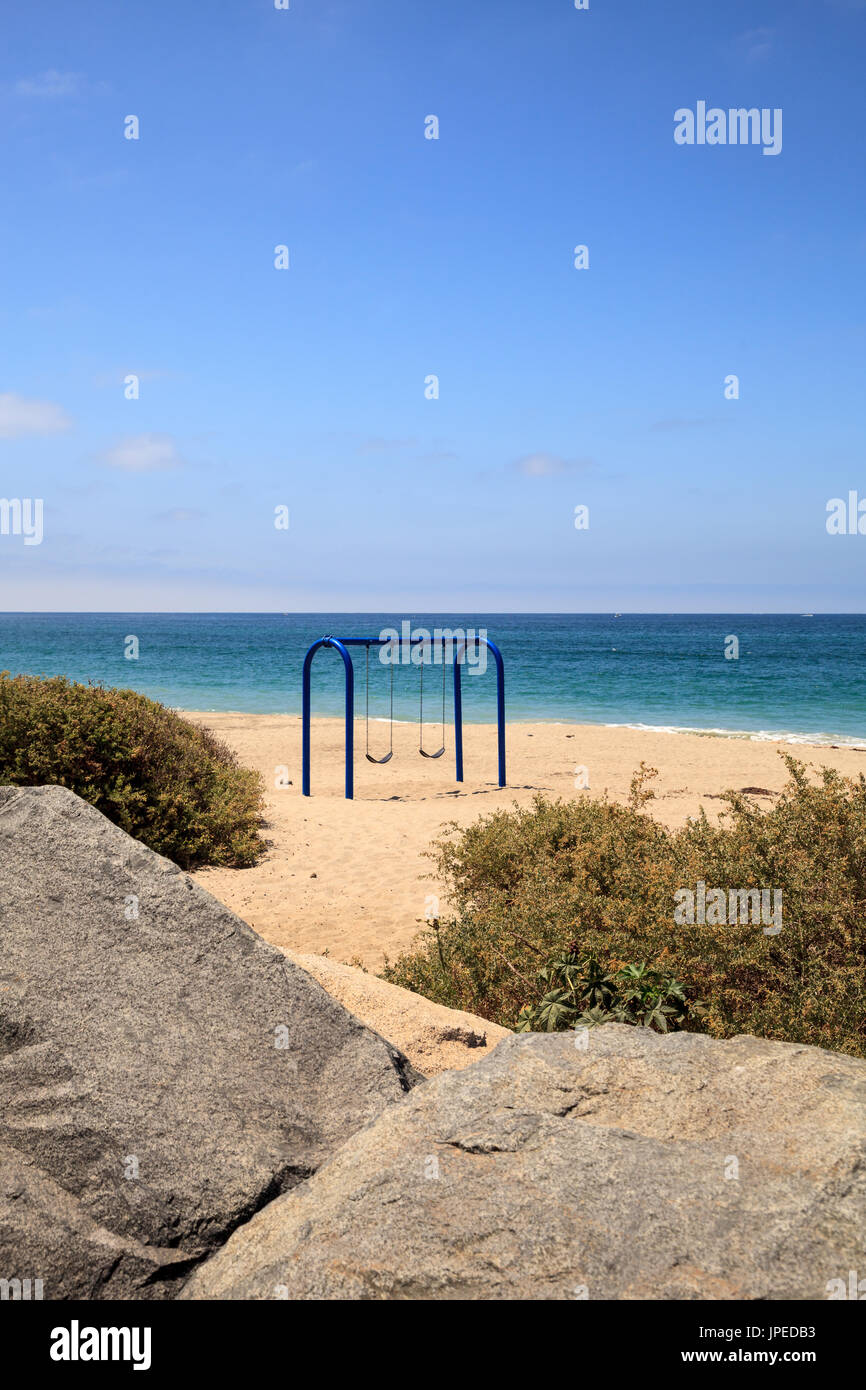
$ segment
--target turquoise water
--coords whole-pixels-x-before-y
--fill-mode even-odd
[[[0,614],[0,669],[93,680],[130,687],[178,708],[300,713],[302,660],[307,646],[321,635],[372,636],[407,619],[424,628],[485,628],[506,659],[506,716],[512,720],[554,720],[700,730],[866,744],[866,615],[690,615],[318,614]],[[321,651],[313,667],[313,714],[342,713],[342,664],[336,652]],[[495,675],[491,662],[485,675],[464,674],[464,717],[470,721],[492,721],[495,716]],[[408,665],[395,672],[395,715],[403,720],[418,718],[418,669]],[[390,672],[373,657],[371,661],[371,716],[387,715]],[[441,669],[425,673],[425,711],[432,720],[441,697]],[[364,712],[364,653],[355,651],[357,713]],[[131,634],[139,639],[139,659],[124,659],[124,639]],[[725,660],[725,641],[731,634],[739,639],[739,660]]]

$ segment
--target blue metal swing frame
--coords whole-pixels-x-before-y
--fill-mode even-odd
[[[354,799],[354,669],[349,648],[353,646],[376,647],[398,644],[400,648],[418,646],[432,647],[434,639],[427,637],[419,639],[338,637],[326,635],[312,644],[305,655],[302,678],[302,794],[310,797],[311,743],[311,668],[314,657],[321,648],[332,648],[339,652],[345,668],[345,798]],[[479,635],[471,639],[476,643],[484,642],[494,658],[496,669],[497,689],[498,786],[506,786],[504,664],[501,652],[495,643]],[[461,673],[463,664],[456,651],[453,658],[454,721],[456,782],[463,782],[463,734]],[[468,642],[465,638],[438,638],[444,652],[446,641],[465,650]]]

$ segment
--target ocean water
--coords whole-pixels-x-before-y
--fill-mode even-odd
[[[505,663],[507,718],[687,729],[833,743],[866,744],[866,615],[770,615],[238,614],[16,614],[0,614],[0,670],[56,675],[129,687],[181,709],[300,713],[302,661],[308,645],[322,635],[374,636],[409,619],[414,627],[483,629],[502,649]],[[342,664],[337,652],[322,650],[313,665],[313,714],[342,714]],[[495,672],[491,661],[485,674],[463,674],[465,720],[491,723],[495,717]],[[394,675],[395,718],[418,719],[418,668],[400,665]],[[390,670],[372,654],[370,662],[370,716],[375,719],[388,714]],[[425,717],[433,721],[441,711],[442,669],[425,669]],[[356,713],[365,708],[365,656],[355,648]],[[124,658],[125,638],[138,637],[139,659]],[[725,659],[726,641],[733,636],[739,641],[739,659]],[[446,718],[451,718],[450,670],[446,684]]]

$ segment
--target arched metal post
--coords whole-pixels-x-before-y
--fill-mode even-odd
[[[484,637],[489,649],[493,654],[493,659],[496,663],[496,739],[499,751],[499,787],[505,787],[505,663],[502,659],[502,653],[491,639]]]
[[[345,698],[345,799],[353,799],[354,708],[354,674],[352,660],[347,648],[340,639],[326,636],[311,645],[305,656],[302,679],[302,795],[310,796],[310,765],[311,665],[316,652],[322,647],[332,647],[339,651],[344,663],[346,679]]]
[[[503,788],[506,784],[505,701],[504,696],[504,662],[500,651],[497,645],[485,637],[486,645],[493,655],[496,666],[497,678],[497,718],[498,740],[498,785]]]
[[[354,645],[367,647],[388,645],[392,639],[360,638],[349,637],[342,639],[326,636],[311,645],[304,659],[302,687],[302,794],[310,796],[310,717],[311,713],[310,670],[315,653],[323,646],[333,647],[341,653],[346,673],[346,758],[345,781],[347,799],[353,799],[354,693],[354,671],[348,647]],[[489,639],[477,636],[475,642],[483,640],[495,659],[497,677],[497,712],[498,786],[506,786],[506,740],[504,684],[504,662],[498,646]],[[454,665],[454,708],[456,781],[463,781],[463,745],[461,663],[455,648]],[[465,639],[460,645],[465,653]],[[409,641],[410,647],[418,643]],[[401,650],[404,643],[400,638]]]
[[[506,781],[504,675],[504,662],[498,646],[488,639],[478,636],[476,642],[483,640],[494,657],[497,676],[497,734],[498,756],[498,786],[505,787]],[[454,648],[454,713],[455,737],[456,781],[463,782],[462,709],[461,658],[466,651],[467,641],[463,640]]]
[[[455,642],[453,654],[453,695],[454,717],[455,764],[456,770],[455,780],[459,783],[464,781],[463,768],[463,744],[461,672],[460,653]],[[465,641],[460,646],[465,650]]]

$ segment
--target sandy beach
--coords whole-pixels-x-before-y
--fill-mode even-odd
[[[816,766],[829,765],[850,776],[866,770],[866,751],[591,725],[519,723],[508,727],[508,787],[496,785],[496,733],[494,725],[464,726],[465,781],[459,787],[454,780],[453,745],[449,729],[446,754],[435,762],[418,756],[416,724],[395,724],[393,760],[379,767],[365,760],[362,721],[356,727],[355,800],[347,803],[343,794],[343,721],[315,719],[312,734],[312,797],[301,796],[300,719],[296,716],[190,712],[187,717],[210,727],[234,749],[243,764],[259,769],[265,780],[268,854],[254,869],[204,869],[194,877],[275,945],[376,969],[410,945],[431,906],[429,896],[438,894],[440,915],[448,906],[424,853],[451,820],[463,825],[498,808],[529,803],[536,793],[565,798],[604,795],[624,803],[633,773],[642,760],[659,770],[650,812],[671,828],[680,825],[703,804],[710,816],[718,814],[725,789],[761,788],[760,804],[769,808],[786,777],[780,749]],[[379,753],[387,750],[387,725],[374,724],[370,732]],[[576,790],[575,769],[587,768],[589,790]],[[283,768],[292,785],[275,787]]]

